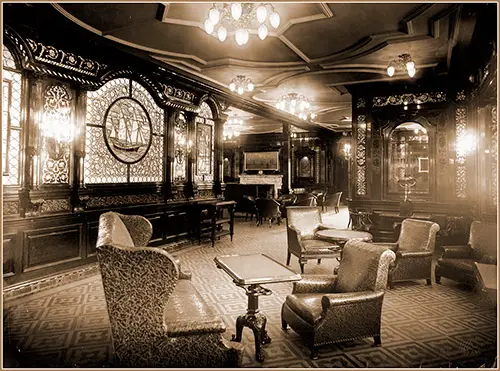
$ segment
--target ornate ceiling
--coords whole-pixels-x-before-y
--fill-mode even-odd
[[[443,72],[449,68],[453,48],[456,44],[461,10],[460,4],[440,3],[273,3],[281,18],[280,26],[263,41],[252,33],[247,44],[239,46],[231,35],[223,42],[205,32],[203,25],[212,3],[104,3],[66,3],[54,4],[55,8],[74,22],[104,37],[149,53],[151,57],[227,87],[233,77],[240,74],[250,77],[255,85],[254,91],[245,96],[274,106],[279,97],[292,91],[308,97],[317,116],[313,121],[318,125],[337,131],[350,127],[351,99],[348,86],[368,82],[409,79],[404,71],[390,78],[385,74],[388,63],[400,54],[410,53],[416,64],[417,72],[415,79],[434,72],[438,64]],[[267,132],[279,130],[279,125],[256,117],[248,117],[248,132]]]

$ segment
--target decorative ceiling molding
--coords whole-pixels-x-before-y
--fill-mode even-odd
[[[320,3],[316,4],[321,8],[321,10],[327,18],[330,18],[334,16],[334,13],[326,3]]]
[[[414,33],[413,26],[413,22],[416,18],[420,16],[426,11],[430,9],[435,4],[423,4],[414,10],[402,19],[401,23],[402,23],[404,27],[404,31],[408,34],[412,34]]]
[[[311,60],[297,47],[289,40],[286,37],[282,35],[283,36],[279,36],[279,39],[286,45],[296,54],[306,62],[311,64]]]

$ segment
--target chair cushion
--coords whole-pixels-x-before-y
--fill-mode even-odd
[[[438,262],[439,266],[443,268],[447,268],[455,270],[462,271],[467,273],[472,274],[474,273],[473,262],[474,264],[474,259],[459,259],[447,258],[445,259],[439,259]]]
[[[130,235],[129,231],[119,216],[115,214],[114,217],[113,230],[111,231],[112,235],[112,239],[113,243],[124,246],[129,247],[135,247],[134,243]]]
[[[306,252],[330,253],[334,254],[338,253],[338,251],[339,247],[333,243],[315,239],[307,239],[301,241],[303,247],[305,248]]]
[[[323,295],[315,293],[305,293],[301,294],[294,294],[286,296],[285,304],[291,309],[300,317],[311,325],[315,325],[319,321],[322,311],[322,306],[321,302]]]
[[[164,309],[164,322],[167,328],[167,332],[169,336],[176,336],[201,333],[208,331],[215,332],[225,332],[225,327],[220,318],[216,317],[195,288],[190,280],[179,280]]]

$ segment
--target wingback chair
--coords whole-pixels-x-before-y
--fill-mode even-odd
[[[304,275],[301,281],[294,283],[292,294],[287,296],[282,308],[282,328],[286,331],[288,325],[305,339],[311,349],[311,355],[313,359],[318,357],[318,348],[327,344],[374,336],[375,345],[381,345],[381,317],[383,300],[388,278],[389,266],[395,261],[395,253],[383,246],[353,240],[346,243],[343,250],[343,256],[339,266],[337,275]]]
[[[287,208],[287,241],[288,245],[287,258],[287,265],[289,265],[292,254],[298,257],[301,271],[304,274],[304,265],[311,259],[318,259],[318,264],[322,258],[335,258],[339,256],[339,246],[333,243],[320,240],[315,237],[315,232],[326,228],[322,223],[321,214],[317,207],[311,206],[291,206]]]
[[[173,367],[224,367],[239,366],[241,358],[241,348],[234,348],[221,335],[225,330],[224,323],[212,313],[187,276],[182,275],[175,259],[162,248],[145,247],[152,235],[152,225],[145,217],[123,215],[113,212],[108,212],[100,215],[97,248],[97,252],[111,328],[116,364],[120,367],[158,368]]]
[[[468,245],[442,246],[442,256],[438,259],[435,270],[436,283],[440,283],[441,277],[445,277],[471,285],[475,285],[475,275],[473,266],[475,262],[487,264],[497,264],[497,226],[495,223],[480,221],[472,221],[470,228]]]
[[[431,280],[432,274],[431,270],[432,266],[432,258],[435,246],[436,235],[440,228],[438,224],[431,221],[412,219],[405,219],[402,223],[399,237],[396,243],[375,243],[379,245],[387,246],[396,253],[396,261],[394,266],[389,273],[389,284],[391,287],[394,282],[422,279],[426,279],[427,284],[431,286]]]

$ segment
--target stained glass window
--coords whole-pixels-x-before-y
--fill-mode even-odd
[[[186,118],[183,112],[179,112],[175,118],[174,131],[174,182],[178,183],[182,182],[186,180],[186,176],[187,150],[187,123]]]
[[[21,114],[21,74],[15,70],[16,66],[12,55],[8,49],[3,44],[3,69],[2,92],[2,176],[4,185],[20,185],[21,149],[20,151],[22,133]]]
[[[51,135],[43,135],[42,140],[42,182],[45,184],[69,184],[71,144],[54,139]],[[60,124],[67,126],[70,132],[71,118],[71,97],[70,93],[66,87],[61,85],[50,85],[45,88],[44,99],[43,117],[49,120],[58,120]],[[61,127],[57,127],[56,131],[60,131]],[[58,134],[52,131],[51,134]]]
[[[196,183],[207,182],[213,182],[214,138],[214,124],[212,111],[210,107],[205,101],[200,104],[200,111],[195,121],[196,123],[196,166],[195,181]]]
[[[150,93],[139,83],[126,78],[118,78],[108,82],[96,91],[87,93],[86,138],[86,154],[84,164],[84,178],[86,183],[162,182],[163,176],[163,164],[164,110],[158,107]],[[118,148],[123,141],[117,142],[118,146],[110,147],[110,136],[115,128],[115,137],[119,139],[121,134],[126,132],[125,128],[130,129],[126,145],[134,144],[139,136],[149,145],[138,148],[136,153],[132,147]],[[122,104],[119,108],[117,102],[131,103],[126,106],[133,106],[133,112],[125,110]],[[114,121],[109,118],[109,110],[114,107],[112,114]]]

